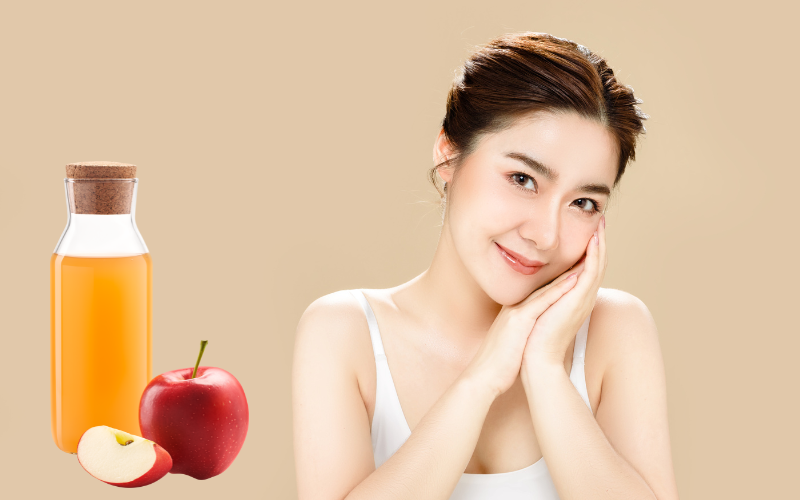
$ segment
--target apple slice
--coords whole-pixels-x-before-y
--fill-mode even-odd
[[[172,458],[166,450],[153,441],[106,426],[97,426],[86,430],[80,439],[77,448],[77,457],[80,464],[89,474],[102,481],[115,486],[131,488],[143,486],[153,483],[167,474],[172,467]]]

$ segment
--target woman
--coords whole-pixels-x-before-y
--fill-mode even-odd
[[[571,41],[537,33],[526,33],[496,38],[471,56],[450,90],[442,129],[435,142],[431,180],[442,177],[444,213],[440,239],[430,267],[411,281],[389,289],[342,290],[315,300],[304,313],[297,328],[293,380],[295,457],[299,499],[520,499],[677,498],[669,441],[665,378],[656,327],[646,305],[629,293],[600,287],[606,267],[605,208],[635,149],[645,118],[631,89],[618,83],[603,59]]]

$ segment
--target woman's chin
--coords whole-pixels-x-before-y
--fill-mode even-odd
[[[545,275],[543,272],[540,276],[537,272],[537,281],[532,285],[530,281],[526,283],[515,280],[503,279],[494,281],[484,288],[484,290],[490,298],[500,305],[507,306],[514,305],[524,300],[531,294],[537,290],[547,285],[569,269],[570,268],[562,265],[563,269],[556,273],[549,272]]]
[[[498,281],[490,285],[489,289],[485,288],[483,289],[491,299],[502,306],[512,306],[522,301],[530,295],[534,290],[529,287],[522,286],[518,283],[511,284],[507,281]]]

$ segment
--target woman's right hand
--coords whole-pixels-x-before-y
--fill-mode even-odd
[[[529,336],[537,319],[542,313],[575,285],[577,281],[576,277],[584,268],[584,259],[545,286],[538,289],[517,304],[502,307],[490,328],[481,346],[461,376],[470,377],[488,385],[489,390],[494,393],[496,397],[508,390],[516,379],[520,371],[523,353]]]

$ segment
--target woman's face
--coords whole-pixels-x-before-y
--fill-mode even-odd
[[[447,184],[447,204],[443,230],[448,232],[453,248],[470,274],[493,300],[503,305],[515,304],[565,271],[580,260],[606,206],[617,170],[618,151],[615,139],[601,124],[572,113],[538,112],[518,120],[509,128],[482,137],[474,151],[462,161],[453,179],[453,169],[439,170],[440,175]],[[501,246],[529,261],[538,261],[542,267],[516,268],[502,252]],[[440,156],[450,153],[441,133],[434,152]]]

